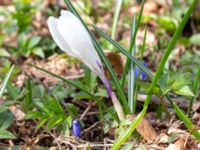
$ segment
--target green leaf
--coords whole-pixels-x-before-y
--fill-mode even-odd
[[[114,150],[118,150],[120,147],[128,138],[133,132],[136,128],[144,116],[146,112],[147,108],[148,107],[144,107],[142,112],[138,115],[137,116],[133,122],[124,133],[125,134],[123,134],[118,138],[114,144],[111,149]]]
[[[51,98],[47,97],[47,101],[46,101],[48,106],[46,107],[50,108],[48,109],[52,111],[50,112],[53,112],[55,114],[65,114],[65,113],[62,107],[56,98]]]
[[[38,98],[43,98],[45,94],[45,90],[44,86],[40,84],[41,85],[34,86],[33,93],[34,96]]]
[[[10,54],[6,49],[0,48],[0,57],[10,57]]]
[[[67,117],[66,121],[69,127],[69,129],[72,125],[72,116],[70,115],[68,116]]]
[[[93,25],[94,30],[100,35],[107,40],[114,46],[122,53],[126,56],[136,65],[148,75],[151,80],[153,77],[152,73],[151,72],[148,68],[144,67],[144,65],[138,60],[134,57],[132,56],[131,55],[128,51],[128,50],[125,49],[119,44],[115,41],[111,39],[108,35],[95,26]]]
[[[69,103],[66,105],[67,109],[67,110],[70,116],[72,116],[76,117],[78,113],[78,110],[76,106],[70,103]]]
[[[38,123],[36,127],[38,129],[46,123],[49,118],[49,116],[42,116],[41,118],[40,116],[40,121]]]
[[[84,92],[79,92],[75,94],[72,94],[72,97],[77,100],[85,99],[89,99],[93,98]]]
[[[65,120],[67,118],[62,115],[57,115],[53,117],[49,120],[48,119],[47,129],[50,130],[51,129],[58,124],[59,124]]]
[[[0,139],[15,139],[16,137],[10,132],[6,130],[2,129],[0,129]]]
[[[3,81],[1,85],[0,86],[0,98],[1,98],[5,89],[10,77],[12,72],[13,72],[14,68],[14,66],[12,66],[8,73],[7,72],[6,76]]]
[[[176,94],[186,96],[193,97],[194,95],[194,94],[191,90],[189,86],[183,86],[182,88],[174,91]]]
[[[1,112],[0,115],[0,129],[2,130],[6,129],[10,126],[13,121],[13,117],[12,113],[8,111],[3,111],[5,112]]]
[[[200,33],[198,34],[191,35],[193,36],[190,38],[190,43],[196,46],[200,46],[200,41],[199,43],[200,39]]]
[[[135,66],[133,62],[130,62],[129,66],[128,75],[128,103],[130,108],[128,109],[130,109],[130,113],[135,113],[136,109],[136,99],[134,98],[135,90]],[[136,41],[132,41],[133,35],[135,34],[137,33],[135,33],[137,29],[136,28],[136,19],[134,16],[133,19],[131,27],[131,41],[134,42],[134,44],[131,54],[134,58],[136,49],[135,45],[135,42]]]
[[[129,143],[125,145],[122,149],[123,150],[132,150],[134,145],[134,142],[130,143]]]
[[[181,120],[182,120],[184,124],[191,133],[199,140],[200,140],[200,132],[196,129],[195,125],[193,125],[192,121],[188,118],[176,104],[177,103],[173,102],[173,106],[175,110],[177,115],[180,119]]]
[[[197,91],[199,87],[199,82],[200,72],[200,68],[198,68],[198,70],[194,80],[193,89],[192,90],[195,95],[197,95]],[[190,99],[190,100],[188,112],[188,117],[192,116],[191,115],[191,112],[193,104],[194,99],[195,101],[195,96]]]
[[[8,84],[7,82],[6,88],[9,94],[9,98],[10,97],[14,100],[18,98],[20,95],[20,89],[16,87],[13,85],[8,81]]]
[[[85,75],[83,79],[84,83],[81,85],[83,86],[87,87],[85,88],[90,87],[88,89],[89,91],[93,91],[97,86],[97,78],[96,74],[91,71],[88,67],[85,67],[84,70]]]
[[[114,13],[114,18],[112,26],[112,37],[111,35],[112,39],[115,39],[115,37],[117,26],[118,20],[120,13],[121,8],[123,1],[124,0],[117,0],[116,3],[117,1],[116,5],[115,14]]]
[[[37,43],[38,45],[41,40],[41,37],[37,36],[33,37],[31,37],[28,42],[28,48],[31,49],[37,45]]]
[[[173,32],[175,31],[178,25],[177,20],[171,17],[165,16],[161,16],[163,17],[157,17],[157,20],[156,20],[160,25],[160,26],[168,31]]]
[[[7,110],[7,106],[5,106],[1,104],[0,107],[0,113],[1,113]]]
[[[105,89],[99,89],[97,93],[95,93],[95,96],[103,97],[107,97],[107,93]]]
[[[26,120],[31,119],[37,119],[41,118],[42,114],[39,112],[30,111],[25,115],[24,119],[28,119]]]
[[[27,46],[27,41],[25,33],[24,32],[22,33],[18,36],[18,41],[17,39],[18,45],[19,48],[25,50],[23,49],[27,50],[26,44]]]
[[[42,58],[45,58],[45,55],[43,49],[39,47],[34,48],[32,49],[32,53]]]
[[[34,94],[32,94],[33,90],[32,87],[33,89],[33,84],[29,79],[26,83],[26,87],[27,93],[25,99],[24,98],[23,109],[26,111],[31,110],[31,109],[33,105],[32,101],[33,97],[32,95]]]
[[[39,110],[49,115],[52,113],[50,111],[45,104],[39,101],[36,101],[35,104],[37,107],[37,108],[41,109]]]

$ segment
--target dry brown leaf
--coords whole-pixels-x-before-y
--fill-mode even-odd
[[[119,78],[121,77],[124,69],[123,66],[123,61],[121,55],[117,54],[119,53],[113,52],[108,52],[107,51],[106,56],[114,69],[114,70],[116,74]],[[111,79],[111,77],[108,71],[109,70],[105,70],[106,77],[109,79]]]
[[[15,105],[11,106],[8,108],[12,113],[16,120],[19,121],[23,119],[25,115],[25,113],[15,106],[13,106]],[[0,105],[5,102],[5,100],[0,98]]]
[[[168,143],[169,136],[167,134],[163,133],[161,133],[157,138],[157,142],[156,143],[160,144],[164,144]]]
[[[155,35],[154,33],[149,30],[147,30],[146,37],[146,46],[147,48],[151,48],[153,45],[157,45],[158,41],[158,40]],[[143,29],[139,29],[137,33],[136,41],[137,45],[142,45],[144,40],[145,30]]]
[[[25,114],[25,113],[15,106],[10,106],[9,109],[12,113],[16,119],[18,121],[22,120],[24,118]]]
[[[48,86],[55,85],[58,81],[58,79],[48,74],[37,69],[26,64],[27,63],[35,64],[37,66],[45,69],[56,74],[57,75],[61,76],[67,79],[70,79],[79,78],[83,76],[83,71],[79,66],[78,64],[69,64],[69,63],[68,59],[56,54],[44,60],[39,60],[31,58],[31,57],[26,60],[25,62],[26,63],[21,65],[22,73],[17,76],[15,82],[15,83],[18,87],[22,87],[24,85],[24,81],[29,77],[29,78],[33,78],[33,77],[38,79],[41,80],[44,85],[48,87]]]
[[[148,15],[152,13],[158,13],[159,12],[158,5],[155,1],[146,1],[144,6],[143,15]],[[140,5],[136,5],[134,6],[129,9],[129,13],[131,16],[137,13],[139,13],[141,6]]]
[[[171,144],[164,150],[185,150],[184,144],[184,140],[181,138],[174,143],[175,144]]]
[[[12,0],[1,0],[0,3],[0,5],[11,5],[12,4]]]
[[[149,50],[153,50],[153,46],[158,44],[158,40],[154,33],[152,32],[154,31],[147,30],[146,37],[146,42],[145,47],[149,49]],[[137,33],[136,40],[136,45],[137,47],[143,44],[144,37],[145,33],[145,29],[143,28],[144,29],[139,29]],[[126,39],[126,40],[123,41],[123,44],[127,46],[130,44],[130,40],[129,38],[127,39],[127,37],[130,37],[130,32],[131,31],[127,30],[123,32],[122,35],[122,39]],[[150,52],[151,54],[151,51]]]
[[[158,136],[156,132],[152,126],[146,118],[144,117],[139,124],[136,129],[137,132],[148,142],[154,141],[156,140]],[[128,115],[127,118],[128,119],[132,121],[137,117],[134,115]]]

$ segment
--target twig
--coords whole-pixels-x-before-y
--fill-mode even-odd
[[[80,119],[81,120],[84,118],[90,109],[92,105],[91,104],[90,102],[88,106],[81,116]]]
[[[50,132],[48,132],[54,139],[60,150],[62,150],[62,148],[59,142],[58,143],[58,138],[53,134]]]
[[[95,123],[91,126],[83,131],[83,133],[85,133],[89,131],[100,123],[102,122],[99,121]]]

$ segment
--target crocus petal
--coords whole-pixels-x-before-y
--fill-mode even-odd
[[[102,66],[101,60],[100,59],[94,47],[90,37],[84,26],[76,16],[70,12],[63,10],[61,12],[61,16],[57,19],[53,17],[49,17],[48,22],[49,29],[52,36],[54,40],[61,49],[70,55],[78,59],[88,66],[91,70],[97,74],[101,79],[104,83],[104,73],[103,68],[98,66]]]
[[[62,36],[68,44],[71,50],[76,53],[79,59],[87,65],[87,66],[98,74],[103,70],[99,70],[99,68],[97,64],[97,60],[101,65],[101,62],[97,53],[95,49],[88,33],[85,28],[77,17],[71,13],[67,11],[62,10],[61,12],[61,16],[59,17],[58,26],[58,30]]]
[[[78,137],[79,139],[81,135],[81,131],[80,126],[77,119],[76,119],[72,121],[74,122],[72,124],[73,132],[74,136]]]
[[[52,36],[57,45],[59,46],[61,50],[66,51],[67,51],[68,54],[74,57],[76,55],[71,50],[64,39],[63,38],[60,34],[57,28],[58,20],[58,19],[51,16],[52,17],[49,17],[47,22],[48,24],[49,29]]]

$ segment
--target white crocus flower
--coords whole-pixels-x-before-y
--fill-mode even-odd
[[[90,37],[87,31],[81,22],[75,15],[70,12],[63,10],[61,10],[61,16],[58,18],[52,17],[52,16],[48,18],[48,26],[51,34],[54,40],[59,47],[65,52],[71,56],[76,58],[83,62],[86,65],[94,72],[98,75],[106,87],[108,94],[111,98],[113,102],[117,112],[120,119],[121,120],[124,118],[123,111],[120,104],[112,90],[104,74],[104,72],[101,61],[94,47]]]

